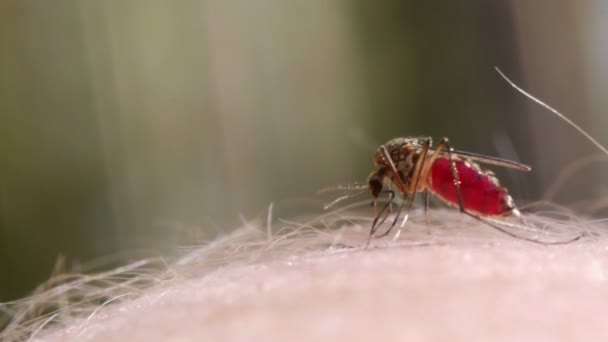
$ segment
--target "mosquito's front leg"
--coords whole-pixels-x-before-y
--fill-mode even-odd
[[[402,193],[404,197],[404,200],[400,206],[390,227],[383,233],[377,236],[379,238],[387,236],[392,230],[396,224],[403,209],[405,206],[405,215],[402,223],[400,226],[398,231],[395,236],[398,237],[409,216],[409,213],[413,205],[418,187],[420,183],[421,174],[424,168],[426,158],[432,142],[432,138],[428,137],[424,139],[424,144],[414,168],[413,175],[410,188],[408,189],[411,195],[407,197],[407,193]],[[394,170],[395,175],[400,181],[399,174],[396,169],[395,165],[391,162],[391,166]],[[407,207],[405,205],[407,201]]]
[[[394,190],[385,190],[389,195],[389,200],[377,214],[373,220],[369,235],[366,244],[366,249],[369,245],[372,237],[376,232],[380,226],[384,223],[388,215],[388,213],[380,220],[384,213],[391,204],[395,196]],[[375,205],[377,208],[377,199],[375,199]]]

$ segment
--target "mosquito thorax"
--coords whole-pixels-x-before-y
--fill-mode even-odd
[[[389,141],[384,145],[389,151],[394,161],[398,161],[403,160],[406,156],[407,152],[419,152],[423,147],[426,142],[426,140],[431,138],[425,137],[398,137],[400,138],[395,138]]]
[[[402,180],[407,183],[411,177],[425,142],[429,138],[421,137],[399,137],[388,141],[384,145]],[[379,149],[374,156],[374,162],[378,168],[389,167],[390,169],[390,164]]]

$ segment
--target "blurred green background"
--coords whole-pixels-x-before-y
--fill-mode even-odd
[[[329,185],[363,181],[372,169],[371,157],[378,145],[396,136],[419,135],[448,136],[456,148],[523,161],[535,167],[529,175],[498,171],[518,201],[538,200],[566,164],[596,151],[570,128],[514,92],[492,69],[497,65],[528,90],[563,111],[605,143],[608,73],[605,67],[608,5],[602,2],[540,1],[327,1],[235,0],[231,1],[81,0],[5,0],[0,3],[0,302],[23,296],[48,277],[59,254],[67,257],[72,267],[100,256],[125,252],[126,258],[157,253],[183,244],[183,232],[200,228],[208,238],[221,234],[262,213],[270,204],[293,203],[297,214],[299,199],[314,198],[316,190]],[[556,201],[567,202],[598,198],[606,192],[606,176],[596,168],[589,168],[565,184]]]

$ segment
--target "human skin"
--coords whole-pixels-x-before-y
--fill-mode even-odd
[[[62,327],[50,327],[36,333],[35,340],[50,341],[321,341],[329,340],[360,341],[558,341],[603,340],[608,334],[608,244],[601,233],[570,244],[553,246],[539,245],[502,235],[485,225],[452,211],[432,212],[433,224],[429,232],[423,223],[410,222],[398,240],[384,239],[373,240],[369,248],[363,248],[368,227],[346,225],[330,230],[302,229],[268,239],[260,230],[245,228],[237,238],[228,238],[193,252],[170,267],[171,278],[146,290],[140,295],[124,297]],[[603,228],[586,226],[599,232]]]

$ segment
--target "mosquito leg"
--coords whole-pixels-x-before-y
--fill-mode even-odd
[[[409,216],[409,213],[413,206],[420,181],[420,176],[423,170],[425,161],[428,154],[429,149],[432,142],[432,139],[429,137],[424,139],[424,145],[416,163],[413,174],[413,177],[411,182],[413,185],[408,191],[412,194],[407,199],[407,208],[405,205],[406,201],[401,204],[393,221],[389,228],[383,233],[375,237],[381,238],[387,236],[392,230],[395,226],[402,210],[405,207],[405,214],[404,219],[396,235],[399,236],[402,228],[405,224]],[[397,177],[399,175],[394,164],[391,164]]]
[[[402,212],[406,202],[405,199],[398,208],[398,209],[396,212],[395,218],[393,220],[390,226],[384,233],[377,235],[373,236],[376,238],[381,238],[387,236],[395,225],[396,225],[396,221],[397,222],[401,212]]]
[[[389,166],[390,171],[392,172],[394,176],[393,179],[397,188],[404,197],[408,196],[407,195],[407,190],[403,182],[400,177],[397,169],[391,158],[390,154],[384,145],[382,145],[379,150],[384,160]],[[379,224],[378,221],[381,215],[376,215],[371,228],[366,247],[369,245],[371,238],[376,232],[380,225],[385,221],[388,216],[388,213]],[[389,203],[386,205],[392,205],[392,201],[395,193],[391,191],[392,197],[389,198]],[[389,228],[386,233],[382,234],[383,237],[389,232],[395,224],[394,221]],[[397,218],[403,207],[403,202],[398,211]],[[385,206],[382,211],[386,210],[386,206]]]
[[[543,245],[559,245],[568,244],[576,241],[582,238],[585,234],[580,234],[574,237],[567,240],[553,241],[543,241],[515,234],[497,225],[487,221],[482,217],[476,214],[470,212],[464,209],[463,213],[497,230],[502,233],[514,238],[520,239],[526,241]]]
[[[450,145],[448,139],[444,137],[440,142],[437,150],[442,149],[439,147],[445,147],[447,152],[450,163],[450,167],[452,175],[460,211],[462,214],[466,211],[464,206],[464,202],[460,186],[461,184],[459,177],[459,175],[454,158],[452,154],[453,150]]]
[[[372,237],[376,232],[379,227],[383,224],[386,219],[388,215],[387,208],[390,206],[395,196],[394,190],[388,190],[386,191],[389,195],[389,199],[388,201],[379,212],[375,215],[366,244],[366,248],[368,247]],[[376,208],[377,206],[377,198],[373,202]],[[387,214],[384,216],[385,211]],[[383,216],[382,220],[379,219]]]
[[[400,193],[405,196],[407,194],[407,190],[392,159],[389,152],[388,151],[384,145],[382,145],[379,149],[381,153],[384,160],[389,166],[390,171],[394,174],[394,177],[391,179],[394,180],[394,185],[396,185]]]
[[[393,200],[389,200],[389,206],[387,210],[387,211],[389,214],[392,213],[393,209],[393,205],[392,201]],[[392,190],[389,186],[389,190],[392,191]],[[389,199],[390,199],[390,195],[391,196],[389,192]],[[394,193],[393,191],[393,195],[394,197]]]
[[[430,199],[429,192],[426,188],[424,191],[424,211],[427,229],[427,234],[431,235],[430,234],[431,232],[430,229],[430,224],[429,207]]]
[[[394,191],[392,190],[386,190],[385,192],[389,194],[387,203],[386,204],[382,211],[386,211],[386,213],[382,219],[376,226],[376,230],[384,223],[390,214],[391,213],[392,203],[395,197],[396,196]]]

